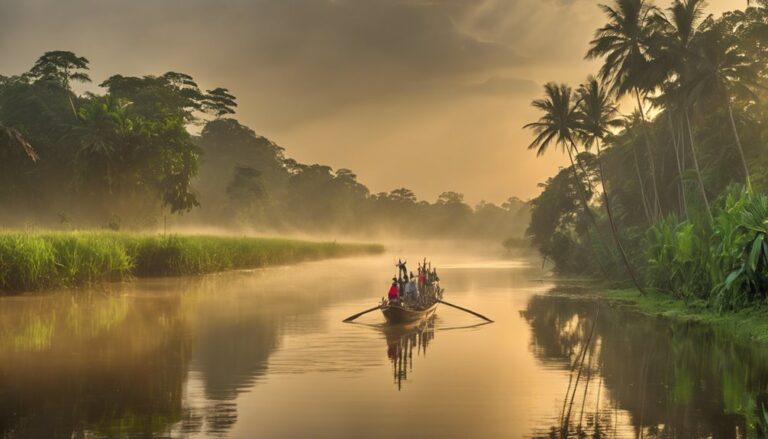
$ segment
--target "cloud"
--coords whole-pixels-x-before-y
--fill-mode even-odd
[[[531,80],[512,77],[503,77],[493,76],[482,82],[470,86],[469,89],[477,93],[505,97],[512,95],[519,96],[529,96],[533,94],[538,93],[541,87],[536,82]]]

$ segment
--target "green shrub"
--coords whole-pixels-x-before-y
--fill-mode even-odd
[[[729,309],[733,310],[756,304],[765,304],[768,294],[768,195],[744,193],[737,196],[730,194],[722,213],[718,216],[716,236],[721,240],[716,249],[718,263],[713,270],[719,281],[713,292],[712,301],[721,310]]]
[[[673,216],[660,221],[649,229],[647,236],[647,248],[648,264],[646,270],[646,280],[650,286],[668,292],[677,297],[686,300],[694,298],[705,298],[711,289],[708,273],[709,249],[706,233],[696,233],[697,229],[692,222],[680,222]]]
[[[716,211],[711,229],[688,221],[680,222],[674,217],[666,218],[648,229],[646,244],[647,264],[645,272],[649,285],[683,299],[698,298],[706,299],[719,310],[736,310],[755,305],[764,305],[768,299],[768,195],[751,193],[736,188],[728,190],[721,200],[723,206]]]

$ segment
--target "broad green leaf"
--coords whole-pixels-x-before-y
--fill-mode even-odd
[[[765,235],[759,233],[752,243],[752,248],[749,256],[748,263],[749,269],[753,272],[757,270],[758,262],[761,256],[764,239]]]

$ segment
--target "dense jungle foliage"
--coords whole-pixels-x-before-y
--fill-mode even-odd
[[[223,87],[202,91],[190,75],[171,71],[159,76],[130,77],[115,74],[99,84],[104,93],[75,93],[73,84],[90,82],[87,59],[66,51],[52,51],[41,56],[28,72],[8,77],[0,76],[0,206],[0,226],[15,227],[30,225],[51,228],[105,227],[139,229],[161,227],[168,219],[175,225],[229,227],[267,232],[295,232],[352,234],[393,233],[405,236],[487,238],[499,242],[507,238],[522,237],[530,213],[527,204],[513,197],[500,206],[483,202],[473,208],[466,204],[461,193],[445,192],[434,202],[421,201],[406,187],[372,195],[352,171],[316,164],[303,164],[286,157],[282,148],[232,118],[237,106],[236,97]]]
[[[575,89],[563,84],[547,83],[544,97],[532,103],[542,114],[539,120],[526,126],[537,135],[530,147],[542,155],[553,145],[568,153],[572,164],[544,183],[542,194],[532,201],[532,216],[527,234],[544,257],[561,273],[583,273],[613,279],[632,279],[638,289],[655,288],[685,300],[702,300],[719,309],[737,309],[767,302],[768,287],[768,117],[768,2],[763,0],[717,17],[706,15],[706,4],[700,0],[674,1],[666,11],[645,0],[619,0],[601,7],[608,22],[596,32],[586,58],[603,60],[599,73]],[[617,107],[635,107],[631,114],[621,115]]]

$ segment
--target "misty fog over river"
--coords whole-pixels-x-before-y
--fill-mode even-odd
[[[385,255],[341,259],[199,277],[148,279],[83,291],[65,291],[0,298],[0,438],[131,437],[336,438],[344,437],[493,438],[546,437],[560,424],[572,364],[595,326],[570,415],[573,438],[579,428],[591,437],[597,431],[605,437],[648,437],[725,438],[752,437],[765,414],[760,409],[768,394],[768,348],[743,345],[711,329],[628,313],[590,300],[570,297],[575,292],[546,278],[538,257],[500,257],[496,251],[422,253],[393,246]],[[353,324],[342,323],[343,318],[374,305],[385,295],[398,256],[409,257],[409,266],[427,255],[438,268],[446,300],[486,314],[496,321],[489,325],[470,315],[441,305],[434,319],[404,328],[386,328],[379,312],[367,314]]]

